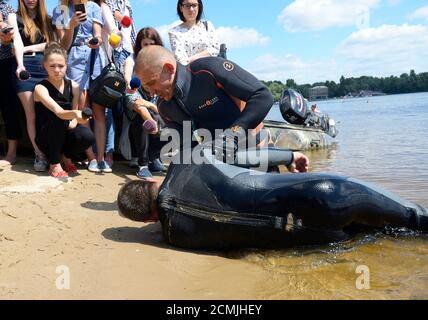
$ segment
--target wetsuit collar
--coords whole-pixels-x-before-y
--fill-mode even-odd
[[[176,83],[175,87],[176,87],[175,97],[181,100],[188,96],[188,93],[190,89],[191,79],[191,72],[184,66],[178,62],[177,63],[176,79]]]

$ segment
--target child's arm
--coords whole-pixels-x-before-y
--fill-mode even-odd
[[[40,84],[36,86],[34,92],[34,102],[40,102],[47,108],[51,111],[59,118],[63,120],[71,120],[76,119],[80,123],[84,123],[88,121],[82,118],[82,112],[78,110],[64,110],[49,94],[47,88]]]

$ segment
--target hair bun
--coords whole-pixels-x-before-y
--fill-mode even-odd
[[[50,55],[54,54],[58,54],[62,56],[67,60],[67,56],[68,56],[67,52],[58,42],[52,41],[54,42],[49,42],[46,46],[44,52],[44,61],[47,61],[47,59]]]

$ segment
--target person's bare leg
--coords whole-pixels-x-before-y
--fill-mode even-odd
[[[17,152],[18,140],[8,140],[8,150],[6,155],[4,159],[0,160],[0,166],[8,166],[12,165],[16,163],[16,156]]]
[[[104,161],[104,155],[106,140],[106,125],[105,108],[99,105],[94,103],[92,107],[95,122],[95,126],[94,131],[96,141],[97,159],[98,163]]]
[[[36,127],[35,122],[36,122],[34,105],[33,94],[32,92],[27,91],[25,92],[21,92],[17,94],[21,102],[25,112],[27,128],[28,135],[32,145],[36,154],[44,157],[44,155],[38,147],[35,141],[36,133]]]

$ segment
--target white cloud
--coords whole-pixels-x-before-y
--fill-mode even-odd
[[[413,69],[418,73],[423,72],[428,72],[428,59],[425,58],[428,51],[428,27],[421,25],[385,25],[375,28],[360,30],[353,33],[337,47],[333,56],[330,60],[306,61],[294,56],[289,55],[279,56],[267,55],[257,58],[253,64],[246,67],[259,78],[265,80],[279,80],[284,81],[291,78],[300,84],[331,80],[338,81],[340,76],[351,77],[367,76],[386,77],[392,75],[398,76]]]
[[[226,43],[228,48],[240,48],[256,46],[265,46],[270,42],[270,38],[261,34],[256,30],[252,28],[240,28],[235,26],[233,27],[218,27],[216,30],[221,44],[222,43]]]
[[[414,19],[426,19],[428,22],[428,6],[425,6],[418,9],[408,17],[413,20]]]
[[[354,25],[359,28],[364,27],[368,27],[370,16],[370,10],[377,6],[381,0],[295,0],[282,11],[278,18],[279,23],[284,27],[286,31],[292,32],[307,31],[317,31],[332,27],[337,27],[350,26]]]
[[[428,27],[421,25],[405,25],[383,25],[377,28],[364,29],[353,33],[344,41],[338,47],[336,52],[339,58],[352,67],[350,73],[384,76],[393,74],[398,75],[414,68],[417,72],[423,72],[428,71],[428,61],[425,54],[428,50]]]
[[[304,61],[298,57],[291,55],[276,56],[268,54],[261,56],[254,60],[252,64],[247,67],[250,72],[254,74],[258,78],[264,80],[279,80],[284,82],[288,79],[293,79],[300,84],[336,79],[338,74],[337,66],[334,60],[326,61]]]

